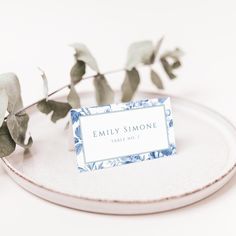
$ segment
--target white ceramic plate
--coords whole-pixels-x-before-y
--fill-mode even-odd
[[[191,204],[208,196],[223,186],[233,175],[235,171],[236,155],[235,145],[236,141],[236,130],[230,123],[217,113],[205,107],[180,98],[172,97],[172,102],[177,149],[177,155],[169,158],[162,158],[155,160],[81,174],[77,170],[75,153],[68,150],[68,131],[64,130],[66,119],[60,121],[56,124],[51,123],[49,118],[42,114],[33,106],[28,111],[31,117],[29,130],[34,138],[34,143],[30,153],[24,154],[23,150],[19,148],[12,156],[1,159],[5,169],[14,180],[25,189],[42,198],[60,205],[81,210],[100,213],[115,214],[141,214],[159,212],[177,208]],[[89,106],[95,104],[92,93],[83,93],[82,98],[82,104]],[[135,99],[146,98],[154,98],[157,94],[141,92],[137,94]]]

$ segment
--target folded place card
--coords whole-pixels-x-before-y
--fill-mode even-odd
[[[162,157],[170,156],[176,152],[175,140],[174,135],[172,114],[169,97],[165,98],[146,99],[138,101],[132,101],[127,103],[113,104],[103,106],[89,107],[85,107],[71,110],[71,115],[73,127],[73,131],[78,167],[80,172],[102,169],[112,167],[149,160],[156,159]]]

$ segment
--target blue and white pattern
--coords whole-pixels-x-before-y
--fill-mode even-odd
[[[176,153],[176,148],[174,135],[173,124],[172,112],[170,104],[170,97],[165,98],[145,99],[137,101],[133,101],[126,103],[114,104],[102,106],[89,107],[85,107],[78,109],[74,109],[70,110],[73,127],[74,140],[78,166],[79,171],[82,172],[104,169],[105,168],[112,167],[149,160],[157,159],[163,157],[167,157],[171,156]],[[155,106],[163,106],[164,104],[167,132],[168,134],[169,146],[167,149],[154,151],[140,154],[135,154],[133,155],[120,157],[112,159],[107,159],[99,161],[91,162],[85,162],[83,150],[83,140],[81,135],[80,118],[82,116],[88,116],[96,114],[101,114],[113,112],[118,111],[122,111]]]

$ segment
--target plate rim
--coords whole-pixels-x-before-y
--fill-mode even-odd
[[[235,169],[235,164],[223,175],[207,184],[202,187],[196,189],[192,191],[186,192],[182,194],[174,195],[169,197],[165,197],[157,199],[143,200],[114,200],[98,198],[92,198],[81,196],[76,195],[63,192],[50,188],[38,183],[33,180],[29,178],[28,178],[22,174],[16,169],[4,158],[2,158],[2,163],[4,163],[6,168],[14,174],[31,184],[35,185],[37,187],[47,191],[69,197],[74,198],[81,200],[83,200],[95,202],[112,203],[127,204],[150,204],[157,203],[170,200],[180,199],[205,190],[220,182],[230,175]]]
[[[236,165],[236,160],[234,163],[225,173],[212,181],[194,190],[179,194],[155,199],[143,200],[123,200],[96,198],[86,197],[72,194],[53,189],[37,182],[29,177],[23,174],[18,170],[10,164],[10,162],[6,158],[8,157],[2,157],[1,160],[3,165],[7,170],[8,175],[10,175],[9,172],[15,175],[28,183],[33,185],[39,188],[50,192],[79,200],[83,200],[92,202],[103,203],[107,203],[130,204],[153,204],[172,200],[176,200],[184,198],[203,191],[219,183],[225,179],[229,176],[230,177],[226,183],[233,177]],[[209,111],[213,113],[222,119],[231,126],[236,135],[236,128],[230,120],[223,115],[213,109],[194,101],[178,96],[173,95],[166,93],[157,93],[155,92],[142,90],[138,93],[145,94],[149,94],[155,96],[168,96],[175,99],[179,100],[183,100],[196,106],[200,106],[200,107]],[[81,95],[90,93],[92,91],[83,91]],[[41,196],[28,189],[26,190],[40,197]],[[27,106],[27,109],[31,108],[34,104]],[[25,189],[19,182],[14,179],[19,185]],[[224,184],[216,189],[218,190],[224,186]],[[211,195],[210,193],[206,196]],[[188,203],[184,205],[189,205]],[[229,175],[232,174],[232,176]],[[212,192],[213,193],[216,191]],[[62,205],[65,206],[67,205]]]

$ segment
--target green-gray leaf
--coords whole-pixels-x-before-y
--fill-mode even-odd
[[[8,97],[8,107],[7,109],[9,113],[14,113],[21,109],[23,106],[21,95],[21,91],[19,81],[17,77],[14,73],[7,73],[5,74],[1,74],[0,77],[0,89],[5,89]]]
[[[127,58],[126,69],[130,71],[131,70],[135,67],[140,64],[143,64],[148,65],[153,63],[154,51],[154,46],[152,42],[150,41],[140,41],[142,42],[138,42],[131,44],[128,50],[128,54]]]
[[[162,57],[169,57],[174,59],[178,59],[184,55],[184,53],[181,49],[177,48],[175,48],[175,49],[171,51],[167,51],[164,53],[163,53]]]
[[[0,158],[10,155],[15,149],[16,145],[9,132],[6,122],[4,121],[2,125],[2,127],[0,127]]]
[[[163,54],[160,59],[162,65],[165,71],[170,79],[175,79],[176,77],[175,73],[174,75],[174,70],[180,67],[181,65],[180,59],[179,59],[183,54],[183,52],[179,49],[178,48],[172,51],[169,51]]]
[[[150,74],[151,80],[155,86],[159,89],[164,89],[164,87],[162,81],[160,77],[155,71],[151,69]]]
[[[84,75],[86,70],[85,67],[85,63],[83,61],[77,60],[73,67],[72,67],[70,72],[71,82],[73,84],[75,84],[81,81],[82,80],[82,76]]]
[[[75,43],[71,45],[75,50],[76,52],[75,56],[78,61],[82,61],[86,63],[90,68],[99,73],[99,71],[97,63],[95,59],[92,55],[88,48],[83,44],[79,43]]]
[[[27,129],[28,127],[29,116],[25,113],[24,113],[16,115],[12,114],[10,114],[7,118],[7,126],[11,136],[15,143],[19,145],[24,148],[28,148],[32,145],[33,141],[31,137],[30,136],[26,144],[25,142]]]
[[[154,61],[156,59],[158,54],[159,54],[160,48],[163,42],[164,38],[163,36],[157,43],[154,51]]]
[[[4,120],[5,114],[7,110],[8,102],[8,97],[5,89],[0,89],[0,127],[1,127]]]
[[[108,83],[104,75],[98,74],[100,75],[95,76],[94,81],[95,90],[96,96],[96,100],[98,105],[105,105],[110,104],[114,102],[114,92]]]
[[[72,108],[79,108],[80,106],[80,98],[74,87],[74,86],[72,83],[70,90],[69,95],[68,93],[67,100],[68,102]]]
[[[130,71],[126,71],[126,76],[121,88],[122,92],[122,102],[127,102],[131,100],[135,93],[137,89],[140,82],[140,77],[138,72],[135,68]]]
[[[37,68],[40,70],[41,74],[41,75],[43,82],[44,95],[47,101],[48,97],[48,81],[45,73],[41,68]]]
[[[176,58],[174,62],[172,62],[172,63],[168,61],[167,57],[162,57],[160,60],[165,71],[170,79],[175,79],[176,77],[176,76],[173,71],[179,67],[181,66],[181,64],[179,60],[177,59]]]
[[[72,107],[67,103],[50,100],[46,101],[46,99],[43,100],[37,104],[37,108],[43,113],[48,114],[51,112],[52,112],[51,120],[55,123],[56,122],[60,119],[65,117],[68,113],[69,111]]]

